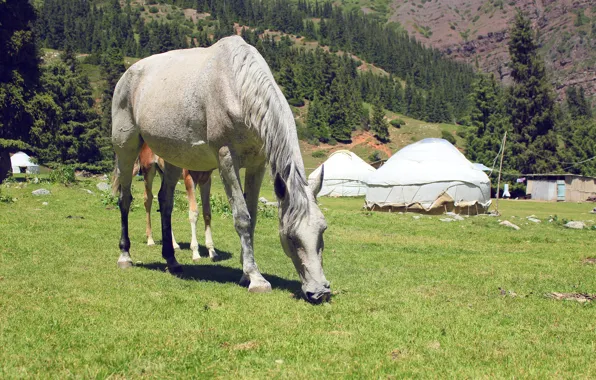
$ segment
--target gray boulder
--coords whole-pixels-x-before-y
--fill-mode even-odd
[[[499,223],[501,225],[509,228],[513,228],[515,230],[520,230],[520,227],[508,221],[501,221],[503,222]]]
[[[109,191],[111,188],[109,184],[105,182],[101,182],[96,185],[96,186],[98,190],[103,191]]]
[[[580,221],[570,221],[564,225],[564,227],[572,229],[584,229],[585,227],[585,223]]]
[[[32,191],[32,195],[37,196],[42,196],[49,195],[51,194],[49,190],[45,189],[41,188],[43,189],[37,189],[39,190]]]

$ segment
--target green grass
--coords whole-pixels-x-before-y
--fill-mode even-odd
[[[596,267],[581,262],[594,254],[594,231],[565,230],[559,223],[532,224],[521,217],[533,214],[543,219],[556,214],[561,219],[590,220],[591,204],[501,201],[502,218],[521,225],[520,232],[498,226],[498,217],[470,217],[461,222],[442,223],[437,216],[414,219],[412,214],[369,213],[361,211],[362,199],[320,199],[330,229],[326,232],[325,269],[335,294],[330,304],[314,306],[291,296],[300,288],[295,270],[279,245],[276,218],[260,219],[254,244],[259,267],[275,288],[270,294],[250,294],[236,283],[240,279],[239,242],[230,219],[215,215],[213,222],[215,245],[225,259],[213,264],[206,259],[198,264],[191,264],[187,212],[175,210],[172,224],[183,249],[176,254],[185,268],[185,278],[175,278],[164,271],[159,247],[144,246],[144,213],[141,202],[142,181],[133,183],[137,206],[130,217],[133,260],[141,263],[131,270],[118,270],[119,212],[106,209],[92,179],[70,187],[46,184],[3,185],[2,192],[18,200],[0,206],[0,378],[31,377],[142,377],[170,378],[189,377],[260,378],[503,377],[595,377],[596,365],[592,359],[596,324],[594,304],[547,299],[546,292],[596,292]],[[30,193],[41,186],[52,191],[52,195],[38,198]],[[271,180],[267,179],[261,195],[272,200]],[[155,238],[159,240],[159,216],[154,214]],[[215,180],[214,193],[222,194],[220,180]]]

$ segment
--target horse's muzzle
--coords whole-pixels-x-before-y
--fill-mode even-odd
[[[307,301],[314,304],[319,304],[325,302],[329,302],[331,298],[331,294],[330,285],[327,281],[322,286],[312,290],[303,290],[303,293]]]

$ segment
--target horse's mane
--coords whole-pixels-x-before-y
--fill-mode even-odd
[[[247,126],[256,130],[264,143],[264,150],[270,165],[273,178],[279,174],[287,186],[288,208],[282,220],[283,226],[289,226],[300,221],[308,211],[308,198],[306,192],[307,183],[301,158],[295,124],[292,112],[284,96],[275,82],[266,62],[258,52],[250,45],[245,43],[234,48],[232,56],[232,66],[237,87],[239,89],[243,115]]]

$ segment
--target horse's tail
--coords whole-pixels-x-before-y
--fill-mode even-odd
[[[119,171],[118,166],[118,157],[116,156],[114,165],[114,169],[112,173],[112,191],[113,195],[118,195],[120,191]],[[140,169],[140,157],[137,157],[134,164],[132,174],[133,172],[133,177],[136,176]]]
[[[120,190],[119,172],[118,165],[118,156],[116,155],[115,154],[114,169],[112,173],[112,194],[115,196],[119,194]]]

